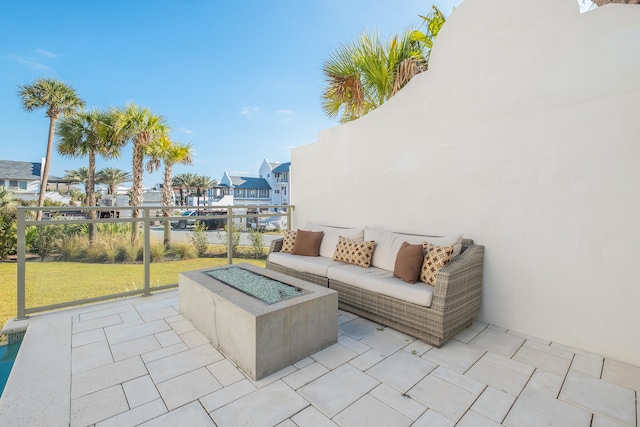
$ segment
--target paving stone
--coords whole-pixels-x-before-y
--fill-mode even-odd
[[[179,344],[183,342],[179,335],[172,330],[161,332],[154,335],[162,347],[168,347],[174,345]]]
[[[428,410],[417,420],[412,425],[412,427],[452,427],[456,424],[452,421],[433,410]]]
[[[72,351],[72,359],[71,361],[72,375],[78,373],[90,370],[102,366],[110,364],[114,362],[110,348],[106,340],[102,340],[93,343],[73,348]]]
[[[203,334],[199,330],[195,330],[180,335],[180,337],[185,344],[190,348],[194,348],[206,344],[210,343],[209,339]]]
[[[189,321],[185,320],[180,320],[169,324],[171,328],[179,335],[195,330],[195,328]]]
[[[124,393],[121,386],[117,385],[94,392],[71,400],[71,412],[70,427],[80,426],[83,427],[113,416],[129,409]]]
[[[140,311],[140,315],[142,319],[146,322],[150,322],[155,320],[162,319],[174,316],[180,313],[171,306],[166,307],[161,307],[154,310],[144,311]]]
[[[478,396],[477,394],[461,388],[433,375],[429,375],[412,388],[407,394],[412,398],[420,402],[429,408],[434,410],[443,415],[452,421],[457,422],[471,406]]]
[[[169,329],[169,325],[163,320],[159,320],[125,328],[114,329],[114,327],[105,329],[106,334],[110,345],[114,345],[120,343],[133,340],[142,337],[155,334]]]
[[[308,402],[282,381],[276,382],[239,399],[212,412],[211,416],[218,427],[233,427],[243,425],[257,427],[271,427],[289,418],[308,406]],[[275,406],[274,402],[279,402]]]
[[[129,303],[123,304],[117,304],[117,303],[107,307],[102,304],[96,306],[92,308],[87,307],[79,314],[79,318],[80,322],[90,321],[90,320],[107,317],[112,315],[134,310],[133,305]]]
[[[103,329],[97,329],[80,333],[72,334],[72,348],[78,347],[100,341],[106,341],[106,336]]]
[[[206,367],[201,368],[173,378],[161,383],[157,384],[157,388],[161,395],[167,407],[170,411],[188,403],[196,400],[222,388],[222,386],[209,371]]]
[[[431,345],[419,340],[415,340],[407,345],[402,350],[413,355],[421,356],[434,347]]]
[[[305,358],[300,360],[297,362],[293,364],[293,366],[299,369],[301,369],[306,366],[307,366],[315,362],[316,361],[309,357],[305,357]]]
[[[457,341],[448,341],[440,348],[433,348],[421,356],[427,360],[429,360],[437,364],[459,373],[464,373],[485,354],[486,350],[461,343]]]
[[[368,395],[367,394],[334,417],[334,421],[340,425],[358,427],[368,427],[376,425],[381,426],[409,426],[412,420],[403,415],[376,399]]]
[[[469,344],[509,358],[514,355],[517,350],[521,347],[525,340],[522,338],[502,332],[491,326],[484,330],[475,338]]]
[[[529,344],[534,342],[540,344],[547,346],[548,346],[552,343],[550,341],[537,337],[533,336],[517,331],[512,330],[508,330],[507,332],[508,334],[517,336],[526,340],[525,345]]]
[[[258,390],[248,379],[246,379],[209,394],[199,399],[208,412],[211,412],[238,399]]]
[[[573,360],[576,354],[568,350],[535,341],[527,340],[523,346],[531,348],[562,358],[569,360]]]
[[[438,366],[434,363],[402,351],[398,351],[366,371],[366,373],[376,378],[403,393],[407,391]]]
[[[262,388],[275,382],[278,381],[294,372],[298,370],[292,365],[284,368],[279,371],[257,381],[252,381],[254,385],[258,388]]]
[[[501,427],[501,424],[494,421],[474,411],[470,410],[463,417],[456,425],[456,427]]]
[[[624,424],[621,424],[597,414],[595,414],[592,422],[591,427],[625,427]]]
[[[169,379],[206,366],[211,364],[224,358],[212,345],[205,345],[197,348],[188,350],[149,362],[146,366],[153,379],[156,384],[163,382]]]
[[[373,349],[349,361],[349,364],[353,366],[362,371],[364,371],[370,368],[376,364],[382,361],[386,356],[382,353],[375,349]]]
[[[498,423],[502,422],[515,401],[515,397],[491,387],[487,387],[472,406],[472,410]]]
[[[535,372],[526,386],[556,399],[559,394],[564,381],[565,376],[560,376],[546,372]]]
[[[602,379],[612,383],[620,385],[634,390],[640,392],[640,367],[633,366],[628,364],[610,359],[604,359],[604,365],[602,373]]]
[[[112,427],[135,426],[155,418],[167,412],[167,409],[162,400],[159,398],[112,417],[100,422],[96,423],[96,427]]]
[[[299,427],[337,427],[337,425],[327,417],[315,408],[313,406],[309,406],[302,411],[292,417],[291,420]]]
[[[534,367],[539,371],[548,372],[563,377],[565,376],[569,369],[572,359],[563,358],[551,353],[540,349],[527,346],[522,346],[512,358],[512,359]]]
[[[172,427],[181,426],[216,427],[213,421],[199,402],[193,402],[167,413],[142,424],[139,426],[146,427]]]
[[[358,353],[355,352],[340,344],[336,343],[318,352],[311,355],[310,357],[327,368],[330,369],[334,369],[339,366],[358,356]]]
[[[589,427],[591,422],[591,413],[585,410],[556,399],[550,397],[529,388],[525,388],[517,400],[507,416],[503,424],[509,427],[537,427],[541,426],[556,427]]]
[[[338,326],[338,330],[342,333],[347,335],[354,339],[359,340],[375,332],[380,325],[365,319],[359,317],[355,319],[348,322],[343,323]]]
[[[83,321],[73,323],[72,330],[74,334],[96,329],[101,329],[105,327],[111,326],[122,323],[121,317],[117,314],[113,314],[105,317],[99,317],[94,319]]]
[[[601,378],[603,368],[603,364],[604,360],[602,357],[593,357],[587,356],[580,354],[576,354],[570,367],[570,371],[575,371],[580,372],[595,378]]]
[[[312,363],[289,375],[283,378],[283,381],[293,389],[296,390],[330,371],[322,365],[318,363]]]
[[[147,370],[142,360],[138,357],[134,357],[73,375],[71,383],[71,395],[72,399],[118,384],[119,384],[147,375]]]
[[[186,351],[189,349],[182,341],[178,344],[174,345],[157,350],[146,353],[142,355],[142,358],[145,363],[149,363],[159,359],[179,353]]]
[[[412,420],[418,419],[427,409],[424,405],[405,394],[401,393],[397,390],[385,384],[380,384],[379,386],[372,390],[369,394]]]
[[[160,398],[160,395],[149,375],[147,375],[128,381],[122,384],[126,397],[130,407],[133,408],[143,405]]]
[[[579,406],[588,410],[624,424],[631,425],[636,422],[636,396],[633,390],[602,380],[596,379],[587,375],[577,372],[568,373],[559,397],[560,400]]]
[[[118,361],[135,356],[137,356],[151,352],[162,348],[154,335],[149,335],[121,343],[112,345],[110,350],[113,354],[114,360]]]
[[[406,346],[408,343],[404,338],[384,331],[377,331],[359,340],[363,343],[381,352],[386,355],[390,355]]]
[[[529,379],[535,369],[516,361],[500,356],[491,353],[487,353],[473,366],[465,373],[465,376],[515,396],[519,395],[521,391]]]
[[[358,354],[362,354],[366,352],[372,348],[365,344],[346,335],[343,335],[338,338],[338,344],[339,344],[345,347]]]
[[[242,380],[246,378],[245,377],[240,370],[229,361],[226,359],[224,359],[207,366],[209,370],[224,387]]]
[[[327,416],[331,418],[367,393],[379,384],[379,381],[365,374],[348,364],[341,366],[301,388],[297,391],[301,395]]]

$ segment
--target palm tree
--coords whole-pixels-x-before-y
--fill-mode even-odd
[[[204,190],[205,201],[206,205],[206,190],[207,190],[217,185],[217,180],[216,180],[204,175],[197,175],[195,180],[195,184],[198,206],[200,205],[200,196],[203,195]]]
[[[168,134],[169,128],[162,116],[153,114],[148,108],[143,108],[131,103],[120,109],[113,110],[114,118],[114,127],[117,137],[116,139],[122,141],[131,141],[133,145],[132,174],[132,182],[133,186],[131,191],[130,206],[141,206],[143,199],[143,182],[144,160],[147,147],[151,142]],[[132,230],[132,241],[137,240],[138,234],[138,224],[134,223]],[[137,209],[132,212],[132,218],[138,218],[141,213]]]
[[[330,118],[338,118],[343,123],[356,119],[378,107],[401,89],[416,75],[427,70],[429,54],[433,41],[446,19],[437,7],[433,6],[432,12],[426,16],[421,16],[427,29],[425,34],[419,31],[407,31],[401,35],[397,35],[384,42],[375,34],[363,33],[357,41],[340,46],[324,63],[322,69],[325,76],[326,85],[322,97],[323,110]]]
[[[56,122],[60,117],[73,112],[84,105],[84,101],[80,98],[72,87],[64,83],[52,78],[41,78],[29,85],[19,85],[18,93],[22,101],[24,111],[31,112],[36,109],[46,108],[46,114],[50,120],[47,146],[44,169],[42,173],[38,206],[44,206],[45,192],[47,187]],[[42,211],[38,211],[36,219],[39,220],[42,218]]]
[[[122,144],[112,139],[112,128],[111,124],[112,116],[93,108],[90,112],[81,111],[75,114],[64,117],[60,122],[57,133],[59,138],[57,149],[58,153],[64,156],[73,158],[87,156],[89,165],[86,169],[86,180],[85,184],[86,198],[86,205],[91,207],[96,206],[95,187],[96,163],[96,156],[99,155],[106,159],[118,158],[121,153]],[[89,237],[90,245],[94,242],[97,236],[96,223],[89,223]],[[90,218],[95,219],[98,215],[94,209],[89,211]]]
[[[191,144],[183,144],[171,142],[169,138],[165,136],[148,146],[147,154],[150,158],[147,164],[148,173],[152,173],[160,167],[160,161],[164,162],[164,170],[162,194],[162,202],[163,206],[170,206],[172,203],[173,182],[172,177],[172,168],[174,164],[185,164],[192,165],[192,160],[193,152]],[[164,245],[168,250],[171,245],[170,222],[165,220],[164,223]],[[163,209],[163,217],[170,217],[170,209]]]
[[[192,189],[195,189],[197,186],[197,175],[192,173],[183,173],[175,176],[174,179],[174,185],[180,187],[182,194],[182,188],[186,189],[186,195],[181,203],[184,205],[188,205],[188,198]]]
[[[121,184],[126,182],[130,182],[132,179],[131,173],[125,171],[117,168],[113,168],[109,167],[101,170],[96,173],[96,182],[102,184],[107,184],[107,194],[111,195],[115,195],[116,190],[117,186]]]
[[[65,176],[62,178],[67,181],[71,184],[79,183],[84,185],[85,189],[85,196],[88,190],[88,177],[89,173],[87,167],[81,167],[81,168],[70,170],[65,170]],[[85,205],[87,201],[85,197],[83,197]]]

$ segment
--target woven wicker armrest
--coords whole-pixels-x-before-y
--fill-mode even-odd
[[[269,249],[269,253],[276,252],[280,252],[282,248],[283,244],[283,238],[278,238],[280,239],[273,240],[271,244]]]
[[[484,246],[480,245],[470,245],[466,250],[456,257],[446,266],[436,273],[436,280],[432,304],[432,308],[442,312],[446,317],[455,315],[463,306],[467,316],[471,314],[471,317],[479,312],[483,270]]]

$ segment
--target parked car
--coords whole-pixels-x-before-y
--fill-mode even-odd
[[[215,230],[223,227],[225,223],[225,218],[216,218],[198,219],[197,216],[224,215],[226,212],[214,211],[210,211],[190,210],[184,212],[181,216],[187,218],[174,221],[171,224],[172,228],[186,229],[189,226],[194,226],[196,221],[200,221],[204,223],[207,230]]]

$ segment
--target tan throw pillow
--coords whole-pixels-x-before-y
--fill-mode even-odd
[[[401,246],[397,254],[393,274],[402,280],[409,283],[416,283],[419,277],[424,258],[424,249],[422,244],[411,244],[405,241]]]
[[[285,230],[284,233],[283,244],[280,252],[285,253],[292,253],[296,237],[296,231],[290,230]]]
[[[319,250],[324,233],[321,231],[318,232],[308,231],[298,229],[296,233],[295,242],[293,246],[292,254],[304,256],[312,256],[316,257],[319,256]]]
[[[454,250],[454,246],[436,246],[429,243],[425,243],[423,248],[427,251],[423,262],[420,276],[420,280],[425,283],[435,286],[436,274],[440,269],[448,264],[452,257]]]
[[[355,241],[347,239],[339,235],[338,243],[335,250],[333,259],[337,261],[353,264],[366,268],[369,268],[375,245],[375,241]]]

